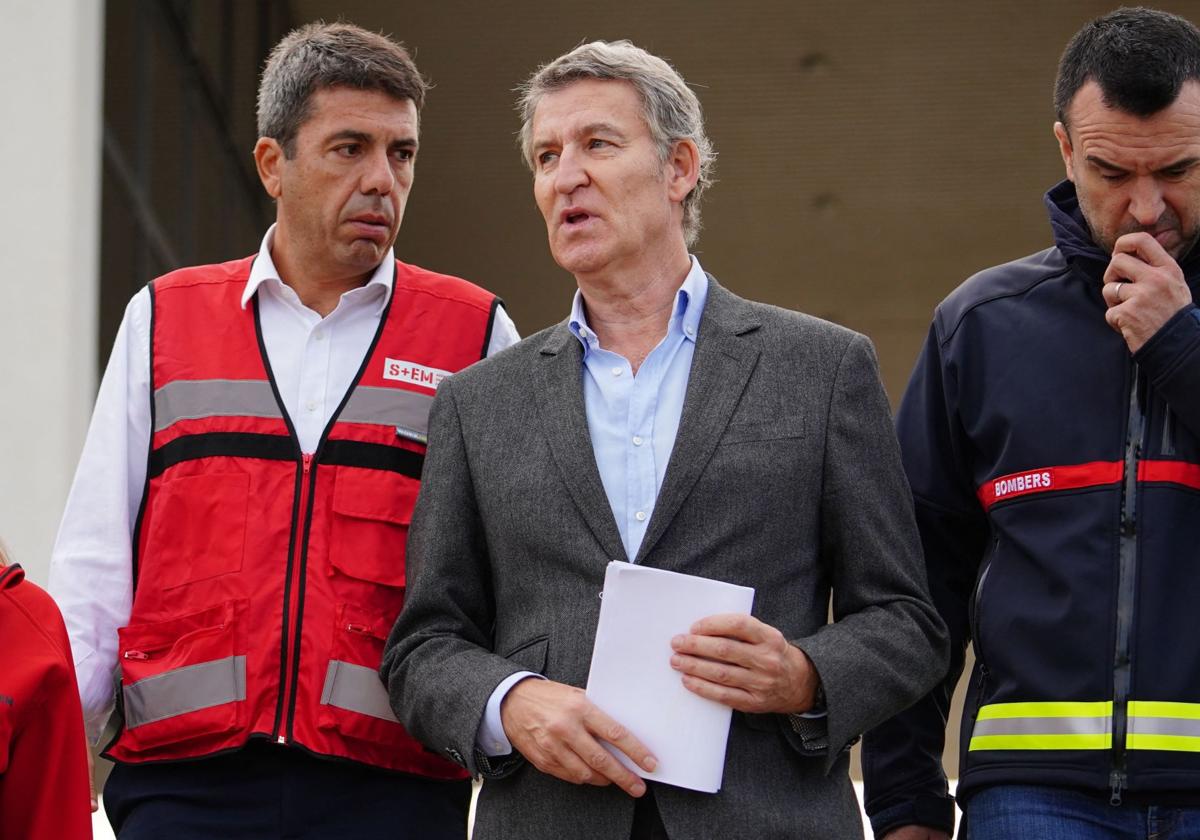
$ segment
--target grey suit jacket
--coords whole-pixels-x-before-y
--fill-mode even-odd
[[[823,755],[807,755],[784,715],[733,715],[722,791],[706,794],[655,784],[658,807],[671,838],[859,838],[862,824],[848,773],[847,747],[859,734],[921,697],[945,673],[945,630],[930,603],[908,489],[872,349],[864,337],[816,318],[740,299],[713,281],[700,327],[678,435],[637,563],[755,587],[755,614],[806,651],[821,676],[828,705],[829,751]],[[582,347],[563,322],[442,382],[432,409],[429,450],[408,544],[407,602],[388,642],[382,669],[396,714],[418,739],[484,777],[474,838],[598,838],[628,840],[634,802],[616,787],[576,786],[545,775],[517,756],[494,764],[476,754],[474,740],[488,698],[499,681],[521,669],[578,687],[586,684],[606,563],[627,558],[596,467],[582,397]]]

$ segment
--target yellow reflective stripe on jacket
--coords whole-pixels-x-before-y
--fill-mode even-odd
[[[1082,750],[1109,749],[1112,745],[1112,701],[1089,702],[1058,701],[1054,702],[1025,702],[994,704],[981,707],[977,715],[968,750]]]
[[[1187,703],[1164,701],[1129,701],[1129,723],[1126,745],[1129,750],[1150,750],[1200,752],[1200,703]]]
[[[1054,702],[1020,702],[985,705],[978,711],[968,750],[1090,750],[1111,748],[1113,703],[1109,701],[1086,702],[1058,701]],[[1200,704],[1168,701],[1129,701],[1126,749],[1200,752]]]

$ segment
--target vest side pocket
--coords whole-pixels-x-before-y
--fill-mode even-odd
[[[399,744],[407,738],[406,733],[391,710],[387,691],[378,673],[385,642],[393,624],[379,613],[351,604],[338,605],[330,659],[321,693],[318,725],[324,729],[333,729],[345,736],[381,744]]]
[[[126,626],[118,629],[122,703],[126,723],[120,741],[123,748],[152,759],[155,748],[183,743],[229,732],[245,725],[246,714],[246,651],[240,624],[246,601],[232,601],[195,613],[160,622]]]
[[[405,545],[412,513],[419,487],[417,480],[388,471],[351,467],[339,467],[332,497],[329,542],[331,573],[337,572],[355,579],[397,588],[405,586]],[[401,605],[398,601],[393,607],[398,614]]]
[[[166,479],[153,491],[146,544],[138,576],[159,590],[240,571],[243,564],[249,494],[249,475],[242,473],[203,473],[194,475],[176,475]]]

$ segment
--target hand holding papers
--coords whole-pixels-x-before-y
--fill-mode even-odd
[[[606,713],[626,726],[659,760],[655,772],[644,772],[618,751],[613,752],[624,765],[642,777],[705,792],[716,792],[721,785],[731,708],[689,692],[670,663],[672,639],[703,617],[723,613],[750,614],[755,590],[718,581],[614,561],[608,566],[587,691],[588,698]]]

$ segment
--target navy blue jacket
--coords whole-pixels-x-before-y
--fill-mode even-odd
[[[1048,784],[1096,790],[1114,798],[1142,792],[1200,790],[1200,310],[1190,303],[1134,354],[1106,321],[1100,281],[1110,256],[1092,242],[1071,183],[1063,181],[1046,195],[1056,246],[973,276],[940,304],[898,414],[897,426],[923,543],[931,592],[952,636],[952,664],[944,684],[910,709],[866,735],[863,754],[867,809],[878,836],[899,825],[918,824],[950,830],[954,814],[941,764],[950,697],[962,670],[966,643],[973,642],[976,656],[961,727],[959,797],[994,783]],[[1200,299],[1200,256],[1193,254],[1181,263],[1195,299]]]

